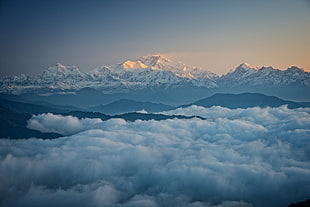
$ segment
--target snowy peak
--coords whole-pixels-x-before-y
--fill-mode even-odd
[[[109,68],[106,66],[101,66],[103,67],[99,67],[94,69],[90,71],[85,73],[86,76],[89,76],[94,79],[96,78],[107,77],[111,75],[111,71],[110,68]]]
[[[221,77],[218,83],[219,84],[225,87],[238,87],[242,88],[251,87],[265,87],[263,88],[272,87],[279,87],[295,85],[305,85],[310,86],[310,74],[301,69],[297,67],[292,67],[285,70],[274,69],[272,66],[267,67],[263,67],[259,69],[250,65],[246,63],[243,63],[234,70]]]
[[[150,70],[163,71],[169,72],[173,74],[178,77],[193,80],[197,80],[201,81],[204,80],[208,80],[212,81],[218,78],[217,75],[201,68],[195,67],[178,62],[173,61],[167,58],[162,55],[151,55],[147,56],[143,56],[134,61],[130,60],[125,61],[125,62],[108,66],[107,68],[114,73],[123,74],[130,72],[141,72],[141,70]]]
[[[54,66],[49,68],[42,73],[34,76],[26,75],[22,75],[0,78],[0,92],[4,93],[19,94],[35,90],[79,90],[87,87],[97,89],[105,93],[122,93],[131,90],[135,90],[159,88],[184,88],[188,87],[211,88],[215,89],[220,88],[259,88],[284,87],[293,85],[310,86],[310,73],[303,70],[297,67],[292,67],[286,70],[280,70],[269,67],[264,67],[259,69],[247,63],[242,63],[234,70],[220,77],[213,73],[198,67],[194,67],[183,63],[170,60],[162,55],[151,55],[141,57],[136,60],[128,60],[121,63],[108,66],[104,66],[96,68],[88,72],[80,72],[78,68],[74,66],[66,66],[59,63]]]
[[[257,72],[258,70],[258,68],[251,65],[247,63],[242,63],[234,70],[222,76],[223,79],[233,79],[238,80],[243,79]]]
[[[302,69],[295,66],[293,66],[289,68],[285,71],[287,71],[295,73],[301,73],[306,72],[306,71]]]
[[[236,68],[235,71],[242,71],[250,73],[253,73],[257,71],[258,69],[258,67],[255,67],[245,62],[246,63],[243,63]]]
[[[42,77],[59,76],[68,77],[66,76],[75,75],[81,75],[81,73],[77,67],[75,66],[65,66],[59,63],[57,63],[56,66],[52,67],[50,67],[42,73]]]
[[[172,62],[172,61],[162,55],[151,55],[147,56],[143,56],[138,59],[138,61],[140,61],[154,69],[161,69],[160,66],[167,64]]]
[[[218,77],[217,75],[211,72],[198,67],[194,67],[189,65],[187,65],[181,62],[176,62],[171,60],[167,58],[162,55],[148,55],[150,56],[145,56],[141,57],[138,59],[139,61],[153,69],[158,70],[164,70],[173,72],[176,75],[183,78],[198,80],[206,80],[217,79]]]
[[[66,66],[61,64],[62,63],[58,63],[53,67],[51,67],[46,70],[56,71],[55,70],[58,72],[65,73],[71,72],[71,73],[73,72],[80,73],[79,69],[75,66],[74,65],[70,66]]]
[[[132,61],[127,61],[123,63],[122,66],[124,69],[140,69],[147,68],[149,67],[140,61],[134,61],[136,62]]]
[[[271,66],[267,67],[263,66],[263,67],[258,70],[261,71],[268,71],[277,70],[275,69]]]
[[[65,70],[66,68],[67,67],[61,64],[62,63],[57,63],[55,67],[60,70]]]
[[[245,62],[243,63],[237,67],[239,68],[240,66],[240,68],[249,69],[249,68],[257,70],[259,68],[254,66],[253,66],[248,63]]]

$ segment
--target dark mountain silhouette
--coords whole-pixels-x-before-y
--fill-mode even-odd
[[[103,120],[103,121],[114,118],[119,118],[123,119],[127,121],[146,120],[158,120],[175,119],[173,118],[182,119],[190,119],[195,117],[196,118],[204,119],[204,118],[197,116],[193,116],[173,115],[156,114],[148,113],[143,113],[133,112],[116,115],[112,116],[97,112],[87,112],[77,111],[73,111],[68,113],[63,113],[61,114],[65,116],[69,115],[77,117],[81,119],[82,118],[99,118]]]
[[[0,138],[8,138],[12,139],[29,138],[34,137],[46,139],[61,137],[62,135],[54,133],[43,133],[39,131],[33,130],[26,127],[27,121],[31,118],[31,114],[20,113],[16,113],[2,107],[0,107]]]
[[[39,113],[50,112],[54,113],[65,112],[70,111],[70,110],[59,107],[57,108],[52,107],[39,104],[26,103],[22,102],[12,101],[8,100],[0,99],[0,106],[1,106],[14,112],[21,113],[37,114]],[[70,109],[73,110],[73,109],[74,108]]]
[[[6,108],[0,106],[0,138],[18,139],[33,138],[37,138],[50,139],[55,138],[62,137],[62,135],[55,133],[45,133],[27,128],[27,121],[33,116],[29,113],[20,113],[14,112]],[[51,111],[51,108],[45,107],[47,108],[39,108],[36,112],[46,113],[51,112],[55,114],[60,114],[64,116],[71,115],[80,118],[99,118],[105,121],[109,119],[116,118],[121,118],[127,121],[144,120],[161,120],[177,118],[180,119],[189,119],[194,117],[190,117],[178,115],[149,114],[135,112],[112,116],[97,112],[72,111],[70,112],[59,112]],[[24,103],[16,104],[19,102],[12,102],[13,104],[11,108],[17,107],[15,110],[20,110],[22,109],[20,105]],[[36,111],[30,107],[37,105],[26,104],[25,108],[29,111]],[[200,117],[196,118],[204,119]]]
[[[151,113],[156,112],[171,110],[173,107],[168,105],[156,103],[148,102],[144,102],[127,99],[122,99],[117,101],[116,101],[106,105],[101,105],[94,107],[90,108],[90,110],[92,110],[112,115],[130,112],[134,112],[144,110]]]
[[[230,94],[226,94],[218,93],[214,95],[207,98],[201,99],[197,101],[187,105],[183,105],[182,107],[193,105],[201,106],[205,107],[220,106],[233,109],[236,108],[260,107],[278,107],[284,105],[288,105],[288,108],[295,108],[309,106],[309,103],[306,102],[300,103],[289,101],[283,100],[277,97],[273,96],[268,96],[263,94],[255,93]]]
[[[289,207],[310,207],[310,199],[296,203],[293,203],[288,206]]]

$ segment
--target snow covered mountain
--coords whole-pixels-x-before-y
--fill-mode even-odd
[[[61,90],[72,89],[72,86],[76,86],[80,84],[81,80],[83,82],[87,75],[84,73],[80,72],[78,68],[74,66],[64,66],[59,63],[55,66],[49,68],[42,73],[38,75],[32,76],[23,74],[15,76],[9,77],[5,77],[0,79],[0,90],[2,93],[17,94],[21,94],[26,92],[40,90],[40,89]]]
[[[252,74],[257,72],[258,68],[250,65],[251,64],[245,63],[243,63],[240,65],[234,70],[221,77],[221,80],[228,80],[230,79],[237,82],[241,81],[245,79]]]
[[[180,77],[184,77],[189,79],[193,79],[201,81],[208,80],[213,79],[211,80],[215,80],[219,77],[215,73],[205,70],[199,67],[197,67],[186,65],[180,62],[177,63],[170,60],[160,55],[154,55],[150,56],[145,56],[141,57],[138,61],[140,61],[144,64],[153,69],[162,70],[168,70]]]
[[[97,89],[103,92],[108,93],[124,92],[127,90],[134,90],[154,88],[168,88],[193,87],[215,88],[218,86],[215,82],[217,75],[199,68],[188,66],[182,63],[176,63],[160,55],[143,56],[135,61],[126,61],[122,63],[108,66],[103,66],[84,73],[74,66],[65,66],[58,63],[56,66],[49,68],[39,75],[31,76],[23,74],[11,77],[5,77],[0,79],[0,93],[20,94],[32,91],[39,90],[51,91],[56,90],[78,90],[87,87]]]
[[[84,88],[93,88],[106,94],[125,93],[131,91],[152,90],[179,89],[178,94],[182,94],[183,89],[192,89],[183,91],[189,93],[196,93],[193,89],[199,89],[202,96],[208,91],[216,92],[216,90],[232,92],[234,88],[241,89],[249,92],[254,88],[256,92],[260,89],[284,88],[294,86],[303,87],[303,91],[307,91],[310,86],[310,73],[296,67],[291,67],[284,71],[268,67],[256,68],[247,63],[241,64],[234,70],[220,77],[214,73],[208,71],[201,68],[186,65],[180,62],[172,61],[161,55],[142,56],[136,60],[127,60],[122,63],[99,67],[87,72],[81,72],[76,66],[65,66],[58,63],[56,66],[49,68],[40,74],[32,76],[24,74],[10,77],[0,78],[0,93],[13,94],[23,94],[29,92],[36,93],[41,95],[73,93]]]
[[[246,63],[243,63],[234,70],[222,76],[217,82],[222,87],[238,88],[243,87],[251,87],[259,88],[257,87],[268,88],[283,87],[296,85],[305,86],[310,86],[310,73],[303,70],[299,68],[294,66],[284,70],[275,69],[271,67],[264,67],[260,68],[254,67]]]

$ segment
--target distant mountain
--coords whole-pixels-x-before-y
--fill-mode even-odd
[[[24,74],[10,77],[4,77],[0,78],[0,93],[5,94],[14,94],[22,96],[26,101],[33,100],[60,105],[71,105],[81,107],[87,107],[102,104],[107,104],[122,99],[129,99],[137,101],[162,103],[170,105],[178,105],[191,102],[200,98],[217,93],[236,93],[251,92],[277,96],[285,99],[305,101],[310,101],[310,73],[303,70],[297,67],[292,67],[285,70],[281,70],[270,67],[257,68],[247,63],[240,64],[236,69],[220,77],[214,73],[198,67],[186,65],[180,62],[175,62],[161,55],[150,55],[138,58],[135,60],[128,60],[121,63],[96,68],[88,72],[81,72],[76,66],[66,66],[59,64],[46,70],[40,74],[32,76]]]
[[[197,116],[193,116],[173,115],[156,114],[148,113],[144,113],[134,112],[121,114],[112,116],[106,115],[102,113],[96,112],[89,112],[75,111],[71,111],[73,112],[65,113],[60,113],[65,116],[69,115],[74,116],[80,118],[99,118],[103,120],[104,121],[109,120],[107,119],[119,118],[123,119],[127,121],[146,120],[158,120],[175,119],[173,118],[182,119],[190,119],[196,117],[194,118],[204,119],[204,118]]]
[[[247,78],[253,74],[254,74],[257,72],[258,68],[250,65],[251,64],[246,63],[242,63],[242,64],[238,66],[235,70],[231,71],[228,73],[222,76],[221,77],[219,80],[222,84],[228,84],[228,83],[233,81],[237,83],[238,83],[241,81],[242,81]]]
[[[158,120],[175,119],[173,118],[182,119],[188,119],[197,118],[202,119],[204,120],[205,118],[198,116],[192,116],[174,115],[154,114],[152,114],[138,113],[134,112],[132,113],[127,113],[119,115],[113,116],[113,118],[121,118],[127,121],[144,120]]]
[[[10,110],[14,112],[21,113],[37,114],[42,113],[48,112],[55,113],[67,112],[75,109],[76,108],[71,108],[71,110],[63,108],[60,106],[54,106],[55,108],[47,106],[46,106],[42,103],[41,105],[39,104],[26,103],[22,102],[13,101],[2,99],[0,99],[0,106]]]
[[[291,67],[285,70],[281,70],[270,67],[263,67],[259,69],[250,65],[246,63],[243,63],[234,70],[224,75],[218,80],[218,84],[222,87],[238,88],[245,87],[252,87],[273,88],[278,87],[299,85],[304,86],[310,86],[310,73],[303,70],[297,67]]]
[[[56,66],[48,68],[47,70],[40,74],[33,76],[23,74],[11,77],[5,77],[0,79],[0,93],[21,94],[35,91],[39,93],[47,94],[50,92],[70,90],[79,90],[86,87],[97,89],[109,93],[116,93],[131,90],[136,90],[150,88],[174,88],[191,86],[196,87],[215,88],[217,86],[213,79],[219,77],[215,74],[199,68],[190,66],[180,63],[176,63],[160,55],[143,56],[135,61],[126,61],[122,63],[97,68],[85,73],[81,72],[76,66],[65,66],[58,63]]]
[[[310,207],[310,199],[306,199],[308,200],[297,202],[299,203],[293,203],[288,206],[289,207]]]
[[[56,133],[43,133],[39,131],[33,130],[26,127],[27,121],[31,118],[33,114],[47,113],[50,112],[56,114],[60,114],[66,116],[71,115],[80,118],[99,118],[105,121],[109,119],[116,118],[121,118],[127,121],[144,120],[161,120],[177,118],[180,119],[189,119],[194,117],[181,116],[177,115],[168,116],[170,115],[146,113],[133,112],[129,113],[124,113],[117,115],[107,115],[103,113],[95,112],[79,111],[75,111],[61,110],[40,105],[19,102],[15,101],[11,101],[2,99],[0,102],[0,138],[19,139],[30,138],[35,137],[47,139],[56,138],[63,136]],[[129,104],[146,104],[145,106],[157,108],[159,110],[160,108],[168,110],[172,108],[171,106],[167,106],[165,105],[139,102],[135,102],[130,100],[124,100],[125,102],[120,101],[119,104],[123,103],[124,105],[119,105],[119,107],[123,106],[124,107]],[[204,119],[200,117],[196,118]]]
[[[172,72],[176,75],[180,77],[183,77],[196,80],[203,81],[215,80],[219,78],[219,76],[212,72],[205,70],[200,67],[197,67],[183,64],[182,62],[176,62],[172,61],[165,57],[161,55],[152,55],[148,56],[144,56],[139,58],[138,61],[142,62],[145,65],[153,69],[160,70],[167,70]]]
[[[201,106],[205,107],[220,106],[233,109],[238,108],[261,107],[278,107],[284,105],[288,105],[288,108],[295,108],[307,106],[310,104],[308,103],[298,103],[290,101],[283,100],[278,98],[279,97],[272,96],[268,96],[263,94],[255,93],[243,93],[241,94],[216,94],[210,97],[202,99],[190,104],[181,107],[184,107],[194,105]]]
[[[263,68],[254,67],[246,63],[239,66],[234,70],[222,76],[217,80],[218,88],[217,92],[226,93],[243,93],[245,92],[260,93],[268,95],[275,96],[285,99],[303,101],[310,101],[310,73],[296,67],[292,67],[285,70],[281,70],[270,67],[261,67]]]
[[[106,105],[101,105],[94,107],[90,108],[90,110],[95,111],[96,111],[111,115],[131,112],[135,112],[144,110],[151,113],[156,112],[171,110],[173,107],[168,105],[155,103],[147,102],[141,102],[128,99],[123,99],[116,101]]]

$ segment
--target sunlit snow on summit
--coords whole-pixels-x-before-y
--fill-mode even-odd
[[[258,67],[250,65],[249,63],[245,62],[240,65],[240,66],[244,67],[244,66],[249,68],[256,69],[257,71]]]
[[[122,65],[124,69],[136,69],[147,68],[148,66],[144,64],[140,61],[135,62],[131,61],[127,61],[122,64]]]

